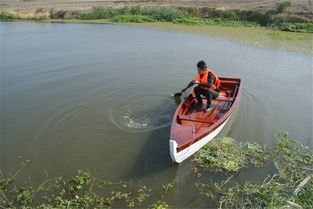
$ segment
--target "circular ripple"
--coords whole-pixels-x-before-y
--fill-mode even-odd
[[[110,119],[113,124],[119,128],[126,131],[136,133],[141,132],[145,132],[155,130],[164,127],[169,126],[171,123],[172,117],[175,110],[176,106],[175,102],[171,99],[167,97],[159,96],[142,96],[135,99],[133,97],[130,102],[126,102],[110,112]]]

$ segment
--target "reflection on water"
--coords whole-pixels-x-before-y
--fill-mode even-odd
[[[230,136],[239,140],[271,145],[277,140],[274,136],[276,129],[284,130],[307,145],[312,146],[312,87],[312,57],[283,51],[262,49],[240,44],[236,42],[209,36],[185,34],[131,26],[72,24],[50,24],[1,22],[1,64],[1,168],[5,172],[11,172],[16,169],[19,155],[32,161],[29,167],[19,175],[21,179],[31,176],[34,182],[40,182],[46,176],[45,171],[51,176],[71,176],[77,169],[86,168],[102,177],[114,180],[125,179],[139,179],[146,184],[154,186],[173,182],[177,183],[175,191],[167,202],[174,207],[204,207],[207,203],[185,187],[194,188],[194,177],[191,170],[192,164],[188,159],[180,166],[171,164],[168,147],[171,119],[178,102],[167,92],[175,92],[185,87],[196,74],[195,64],[200,60],[204,60],[218,75],[243,78],[244,89],[237,112],[219,136]],[[272,171],[270,167],[262,170],[252,169],[239,175],[239,181],[256,180]],[[158,194],[153,198],[159,198]]]

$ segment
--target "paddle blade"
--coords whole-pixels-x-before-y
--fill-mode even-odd
[[[176,93],[172,96],[177,97],[179,97],[183,94],[179,92],[180,93]]]

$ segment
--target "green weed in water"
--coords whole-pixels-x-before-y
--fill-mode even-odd
[[[159,201],[156,202],[152,204],[147,208],[149,209],[168,209],[170,208],[168,204],[165,202],[159,200]]]
[[[173,189],[174,185],[171,183],[167,183],[169,184],[162,185],[161,196],[163,199],[169,191]]]
[[[205,169],[217,172],[222,171],[232,171],[230,172],[238,171],[243,168],[247,167],[249,163],[251,163],[256,166],[259,166],[266,162],[267,157],[267,153],[265,152],[265,148],[257,144],[245,143],[241,143],[237,142],[233,139],[228,137],[223,137],[225,138],[214,139],[203,148],[196,153],[193,159],[197,163],[197,167],[194,171],[200,175],[199,169]]]
[[[195,183],[200,193],[209,198],[215,200],[219,203],[220,208],[306,208],[308,209],[313,207],[313,152],[295,140],[291,139],[286,135],[280,135],[280,139],[274,148],[269,151],[278,172],[271,177],[266,178],[262,183],[254,183],[246,182],[243,186],[231,180],[232,176],[220,183],[215,182],[209,183]],[[194,160],[198,163],[198,167],[205,168],[206,171],[213,170],[229,170],[227,164],[220,163],[222,161],[233,161],[233,164],[240,165],[245,165],[245,163],[239,163],[229,158],[230,151],[236,154],[232,157],[238,157],[243,160],[241,153],[244,153],[244,156],[249,156],[254,159],[250,162],[264,162],[265,160],[262,149],[259,145],[252,146],[248,144],[241,146],[233,140],[224,138],[224,140],[216,140],[215,143],[220,141],[221,145],[214,144],[203,148],[210,151],[205,154],[215,157],[213,161],[211,157],[207,156],[196,156],[202,158]],[[226,152],[223,155],[221,148]],[[203,160],[209,158],[211,161]]]

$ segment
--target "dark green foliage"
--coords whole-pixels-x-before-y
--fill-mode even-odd
[[[293,32],[291,31],[300,32],[308,32],[312,33],[313,31],[313,23],[277,23],[272,25],[272,26],[274,29],[278,29],[284,31],[288,31]]]
[[[18,17],[16,17],[16,16],[3,11],[0,11],[0,20],[7,20],[18,19]]]
[[[112,18],[111,19],[112,22],[134,22],[139,23],[148,22],[152,22],[156,21],[148,16],[138,15],[119,15],[117,16],[116,16]]]
[[[118,16],[125,15],[135,15],[139,17],[141,16],[142,17],[149,18],[149,21],[153,20],[156,21],[171,21],[178,18],[181,18],[187,15],[187,14],[182,11],[178,9],[171,8],[165,7],[150,7],[146,8],[134,7],[130,7],[114,8],[108,7],[110,8],[95,8],[90,12],[83,14],[81,18],[84,19],[110,19]]]
[[[182,11],[178,9],[165,7],[152,7],[148,8],[142,8],[140,12],[141,15],[145,15],[149,16],[158,21],[165,21],[170,22],[176,19],[181,18],[189,16],[188,15]]]

